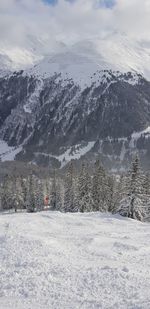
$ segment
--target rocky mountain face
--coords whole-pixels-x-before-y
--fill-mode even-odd
[[[66,74],[55,72],[49,76],[45,75],[41,76],[31,71],[25,72],[22,71],[4,75],[0,77],[0,139],[7,142],[10,149],[21,147],[22,151],[15,157],[19,160],[28,161],[43,165],[54,165],[58,167],[62,167],[71,159],[87,158],[89,160],[94,160],[99,155],[108,168],[119,169],[126,166],[129,160],[134,153],[138,152],[142,158],[145,166],[149,168],[150,142],[150,83],[142,75],[130,72],[126,73],[120,73],[119,71],[105,70],[98,70],[90,76],[87,84],[79,83],[75,80]]]

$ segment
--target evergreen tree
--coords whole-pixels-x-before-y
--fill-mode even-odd
[[[27,179],[25,179],[21,174],[20,179],[21,193],[22,204],[22,208],[25,209],[27,205],[28,192],[27,183]]]
[[[16,213],[18,209],[23,209],[24,205],[23,196],[22,188],[21,177],[17,176],[17,173],[15,168],[14,177],[13,175],[12,189],[13,203],[13,207],[15,210]]]
[[[64,183],[60,180],[62,179],[58,179],[57,181],[56,190],[56,206],[55,210],[58,211],[64,211],[64,193],[65,195],[64,190]]]
[[[81,171],[78,178],[78,208],[80,212],[84,212],[92,210],[92,202],[91,185],[91,179],[89,175],[87,166],[83,163],[81,169]]]
[[[1,208],[4,210],[8,210],[13,208],[13,202],[12,185],[12,180],[11,178],[7,173],[4,177],[3,184],[2,182],[1,195]]]
[[[125,194],[124,198],[120,201],[119,212],[120,214],[128,217],[133,219],[137,219],[141,221],[142,221],[145,216],[145,213],[143,205],[143,196],[144,198],[143,184],[144,176],[140,168],[140,164],[138,156],[137,156],[133,159],[132,163],[131,168],[126,178]]]
[[[56,172],[55,169],[53,175],[52,184],[50,198],[50,205],[52,210],[56,210],[57,208],[57,191],[56,176]]]
[[[115,198],[116,182],[114,177],[110,176],[108,178],[107,196],[107,201],[108,211],[113,213],[115,209]]]
[[[150,174],[148,173],[147,172],[144,178],[143,185],[144,198],[143,196],[143,207],[146,214],[145,215],[145,219],[148,220],[150,219]]]
[[[0,182],[0,212],[2,209],[2,184]]]
[[[42,180],[41,180],[37,178],[36,180],[35,178],[35,194],[34,192],[35,200],[36,210],[38,211],[42,211],[44,207],[44,192],[43,187]]]
[[[29,177],[28,189],[27,204],[27,211],[30,212],[34,212],[36,207],[35,189],[35,180],[33,174],[31,173]]]
[[[68,167],[65,178],[64,198],[64,211],[67,212],[75,212],[77,210],[75,206],[75,188],[74,169],[73,162],[71,162]]]
[[[93,210],[96,211],[107,211],[110,205],[110,196],[108,195],[111,195],[109,191],[110,191],[109,185],[109,181],[105,171],[103,167],[100,163],[98,159],[95,164],[95,168],[94,172],[92,189],[93,205]]]
[[[115,213],[117,212],[120,206],[120,202],[125,198],[127,194],[126,187],[127,182],[126,177],[126,175],[122,174],[119,179],[119,176],[115,183],[114,190],[114,208],[112,212]]]

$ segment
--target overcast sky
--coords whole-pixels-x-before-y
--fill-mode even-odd
[[[103,36],[106,32],[115,31],[124,32],[128,35],[140,39],[149,39],[150,35],[150,0],[57,0],[0,0],[0,44],[4,43],[14,47],[19,46],[26,47],[28,40],[28,36],[32,36],[49,43],[50,44],[55,40],[70,44],[82,39],[91,38],[95,36]]]

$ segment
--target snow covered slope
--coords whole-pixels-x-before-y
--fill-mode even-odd
[[[74,159],[78,159],[82,156],[92,151],[99,153],[110,159],[110,168],[113,165],[115,160],[122,164],[123,160],[130,162],[131,148],[137,150],[137,148],[149,158],[149,152],[148,154],[150,139],[148,133],[144,141],[142,131],[150,125],[150,83],[139,74],[129,72],[123,75],[120,71],[104,70],[95,72],[88,81],[88,85],[84,85],[85,80],[81,78],[79,83],[68,78],[64,78],[63,73],[58,73],[48,78],[41,78],[26,74],[21,71],[13,74],[5,78],[0,78],[0,139],[6,141],[9,146],[19,147],[23,146],[22,152],[17,157],[21,160],[30,160],[35,163],[40,164],[49,164],[55,156],[59,165],[64,166],[68,160]],[[131,141],[136,142],[136,145],[131,145]],[[138,132],[137,139],[133,137]],[[139,145],[140,136],[142,139]]]
[[[149,270],[150,266],[150,247],[149,243],[150,231],[150,225],[132,220],[114,216],[107,214],[93,213],[79,214],[65,214],[53,212],[42,212],[35,214],[27,214],[27,213],[7,215],[0,215],[0,302],[0,309],[59,309],[73,309],[77,308],[90,309],[146,309],[150,308],[150,297],[149,290],[150,274]]]
[[[18,61],[17,67],[23,68],[34,63],[31,67],[0,78],[0,139],[6,141],[9,146],[19,147],[23,145],[23,151],[17,156],[19,160],[29,160],[38,164],[51,164],[51,158],[55,157],[61,166],[65,165],[69,158],[76,159],[82,157],[77,149],[79,144],[95,142],[95,146],[89,150],[104,156],[104,161],[109,161],[109,169],[116,162],[115,169],[120,163],[125,164],[130,161],[133,150],[138,151],[145,166],[149,168],[149,153],[150,135],[139,135],[134,139],[134,133],[142,131],[150,126],[150,81],[150,72],[149,68],[150,58],[150,43],[133,41],[128,36],[115,33],[103,37],[98,37],[66,46],[59,43],[53,45],[49,52],[44,47],[44,43],[29,37],[29,49],[34,59],[29,59],[26,51],[14,51],[4,48],[0,52],[10,58],[13,64]],[[73,145],[75,152],[71,154]],[[4,57],[0,62],[2,67]]]
[[[21,146],[19,147],[12,147],[8,146],[8,145],[5,141],[1,140],[0,141],[0,159],[2,162],[7,161],[12,161],[14,160],[16,155],[20,152],[21,152],[22,148]]]
[[[29,69],[30,73],[46,77],[54,74],[54,72],[60,72],[66,77],[71,78],[75,81],[86,84],[89,82],[91,76],[98,70],[112,70],[116,71],[118,70],[125,73],[130,71],[135,72],[142,74],[149,80],[150,78],[150,71],[149,67],[150,59],[150,45],[146,44],[146,42],[140,41],[134,41],[125,35],[126,34],[113,33],[102,38],[98,37],[73,44],[72,46],[65,46],[54,54],[50,53],[46,55],[42,61],[41,61],[30,70]]]
[[[26,49],[17,46],[13,48],[4,44],[0,44],[0,68],[4,66],[12,70],[23,69],[30,67],[29,72],[40,75],[48,76],[53,75],[54,72],[60,72],[78,81],[86,82],[91,75],[98,70],[118,70],[121,72],[135,71],[143,75],[148,79],[150,79],[150,71],[149,67],[150,59],[150,46],[149,42],[134,40],[125,34],[123,33],[113,32],[101,37],[97,36],[81,41],[67,45],[59,41],[51,42],[41,41],[38,37],[28,36],[26,44]],[[6,64],[6,59],[7,61],[7,67]],[[31,66],[35,65],[34,68]]]

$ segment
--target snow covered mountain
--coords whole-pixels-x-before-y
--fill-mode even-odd
[[[16,158],[46,165],[51,163],[57,166],[64,166],[71,159],[77,159],[86,155],[89,160],[93,160],[98,154],[108,167],[115,168],[125,165],[135,152],[139,151],[145,165],[149,167],[150,135],[150,111],[150,83],[148,79],[150,75],[148,67],[150,46],[146,43],[131,42],[128,38],[115,34],[101,39],[95,39],[94,43],[90,41],[75,44],[69,47],[56,45],[49,56],[42,56],[40,46],[38,54],[42,59],[32,67],[21,71],[1,75],[0,82],[0,138],[8,143],[10,151],[17,147],[22,150]],[[6,155],[3,154],[3,161]]]
[[[62,72],[69,75],[69,76],[78,81],[83,79],[84,84],[91,76],[94,73],[98,70],[104,70],[104,69],[123,72],[137,72],[143,75],[148,79],[150,79],[150,71],[149,67],[150,57],[150,43],[141,41],[133,41],[125,36],[116,33],[107,36],[103,38],[97,38],[80,42],[68,47],[64,46],[60,53],[56,53],[51,55],[46,55],[44,59],[36,66],[30,71],[40,75],[48,76],[56,72]]]
[[[26,39],[26,48],[16,46],[16,48],[0,43],[0,55],[10,60],[9,69],[13,70],[16,69],[24,69],[37,63],[40,61],[36,68],[30,70],[33,72],[44,73],[49,75],[56,71],[66,72],[74,77],[75,73],[79,79],[79,72],[83,74],[83,77],[92,75],[93,71],[107,69],[118,70],[122,72],[135,71],[144,75],[148,80],[150,77],[150,71],[149,67],[150,57],[150,41],[134,40],[124,33],[112,32],[100,37],[92,37],[87,40],[67,45],[61,42],[55,41],[50,42],[28,35]],[[5,64],[5,59],[0,58],[1,66]]]

